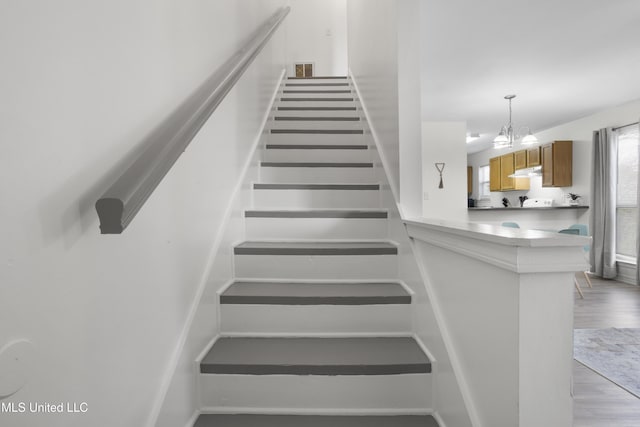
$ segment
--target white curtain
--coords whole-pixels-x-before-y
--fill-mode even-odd
[[[590,253],[591,271],[604,278],[613,278],[617,277],[616,258],[616,207],[617,165],[617,141],[611,128],[604,128],[593,132],[593,145],[591,189],[592,200],[591,205],[590,226],[593,240]]]

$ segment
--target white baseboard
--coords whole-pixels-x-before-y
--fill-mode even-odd
[[[196,410],[190,418],[185,425],[185,427],[193,427],[202,411],[198,410]]]
[[[639,285],[637,280],[636,275],[637,266],[634,264],[623,262],[618,261],[617,264],[618,273],[616,279],[621,282],[634,285]]]
[[[379,158],[380,158],[385,176],[389,185],[398,210],[402,218],[403,217],[399,196],[396,191],[396,187],[388,172],[390,169],[389,162],[382,147],[383,145],[377,133],[375,128],[371,126],[371,118],[366,104],[363,99],[356,80],[353,75],[353,74],[349,68],[349,79],[356,93],[356,103],[361,105],[367,127],[370,132],[378,153]]]
[[[448,358],[454,369],[456,376],[456,382],[461,392],[466,411],[471,421],[472,425],[477,426],[481,425],[467,384],[464,378],[460,378],[459,362],[455,354],[452,354],[451,340],[444,325],[443,318],[437,307],[433,307],[438,327],[444,342]],[[395,190],[389,175],[389,163],[382,148],[382,142],[371,124],[370,116],[366,104],[363,100],[356,80],[349,69],[349,78],[357,96],[357,103],[362,109],[366,123],[371,134],[379,158],[382,165],[382,173],[390,190],[395,206],[400,218],[404,218],[402,206],[400,202],[399,195]],[[433,400],[431,404],[435,410],[432,414],[441,427],[447,426],[437,411],[438,403],[437,387],[438,361],[418,336],[414,333],[414,337],[419,345],[432,362],[432,374]],[[425,286],[429,300],[433,301],[433,294],[426,280],[427,275],[416,259],[421,280]],[[413,244],[409,243],[409,249],[415,257],[416,251]],[[399,219],[389,215],[389,221],[394,221]],[[390,207],[382,204],[382,208]],[[388,203],[393,202],[388,199]]]
[[[447,427],[446,424],[442,418],[437,411],[431,414],[435,419],[437,422],[439,427]]]

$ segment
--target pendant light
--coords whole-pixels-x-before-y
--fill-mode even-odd
[[[504,97],[509,103],[509,120],[508,124],[502,127],[499,133],[494,140],[494,148],[498,149],[505,148],[512,148],[514,141],[521,138],[521,135],[516,134],[512,122],[512,99],[516,97],[515,93]],[[521,144],[524,145],[530,145],[538,142],[537,138],[532,133],[529,127],[524,126],[520,128],[520,132],[524,131],[527,133],[522,137]]]

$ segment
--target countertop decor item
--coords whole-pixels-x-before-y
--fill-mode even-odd
[[[512,148],[515,140],[521,138],[521,134],[516,134],[512,122],[512,107],[511,105],[512,99],[517,96],[514,94],[504,96],[509,102],[509,120],[508,124],[502,127],[498,135],[494,140],[494,149],[508,148]],[[521,139],[521,145],[527,145],[534,144],[538,142],[537,138],[533,135],[529,127],[523,126],[517,132],[526,132],[525,136]]]
[[[505,208],[509,206],[510,205],[510,201],[505,197],[503,197],[502,202],[502,203]]]
[[[523,207],[524,203],[528,198],[527,196],[519,196],[520,206]]]
[[[578,205],[578,199],[582,197],[581,196],[574,193],[568,193],[570,199],[569,202],[570,205]]]

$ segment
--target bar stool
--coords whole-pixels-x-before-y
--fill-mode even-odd
[[[558,233],[565,234],[579,235],[580,231],[577,229],[567,228],[569,229],[563,229],[558,231]],[[574,274],[574,285],[579,294],[582,299],[584,299],[584,296],[582,292],[579,284]]]
[[[577,234],[584,236],[588,236],[588,226],[584,224],[574,224],[569,227],[569,229],[574,229],[579,231],[579,233]],[[589,287],[592,288],[592,284],[590,279],[589,276],[590,271],[584,271],[583,273]],[[590,245],[585,245],[583,248],[585,253],[585,257],[589,258],[588,257],[588,254],[590,250]]]
[[[520,228],[518,224],[515,222],[504,222],[500,225],[504,227],[516,228]]]

